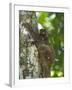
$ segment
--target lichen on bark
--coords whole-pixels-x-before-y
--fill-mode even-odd
[[[19,13],[19,51],[20,49],[19,55],[20,63],[23,60],[24,63],[20,64],[20,79],[23,78],[38,78],[38,77],[42,78],[46,77],[50,77],[50,73],[51,67],[53,63],[53,51],[52,49],[48,43],[48,38],[50,38],[45,35],[48,35],[48,32],[44,33],[46,32],[39,32],[38,29],[38,25],[37,21],[36,12],[34,11],[26,11],[20,10]]]

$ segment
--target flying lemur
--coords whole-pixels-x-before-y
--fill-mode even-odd
[[[38,54],[39,60],[38,60],[40,68],[40,77],[50,77],[50,73],[51,67],[52,66],[54,57],[52,48],[50,46],[48,43],[48,37],[49,39],[47,30],[43,29],[41,29],[40,32],[40,43],[38,47]]]

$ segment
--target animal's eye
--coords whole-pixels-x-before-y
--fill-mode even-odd
[[[47,58],[50,59],[50,57]]]

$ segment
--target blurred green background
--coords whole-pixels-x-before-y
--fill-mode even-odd
[[[55,58],[54,63],[51,70],[51,77],[60,77],[64,76],[64,13],[60,13],[50,12],[38,12],[36,13],[37,15],[37,20],[39,28],[43,28],[47,30],[48,30],[49,36],[49,42],[51,46],[52,44],[52,46],[54,49],[55,54]]]

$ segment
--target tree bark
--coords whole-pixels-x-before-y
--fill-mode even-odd
[[[32,12],[30,11],[20,11],[19,15],[20,13],[19,17],[20,15],[20,18],[19,23],[23,26],[25,27],[23,28],[27,28],[26,29],[30,34],[32,37],[34,43],[38,51],[38,61],[40,72],[40,73],[39,77],[43,78],[46,77],[44,78],[49,77],[50,77],[51,65],[52,67],[53,59],[53,52],[50,46],[46,43],[48,40],[48,38],[45,43],[45,39],[43,36],[44,40],[42,40],[42,38],[39,32],[38,31],[37,19],[36,14],[33,10]]]

